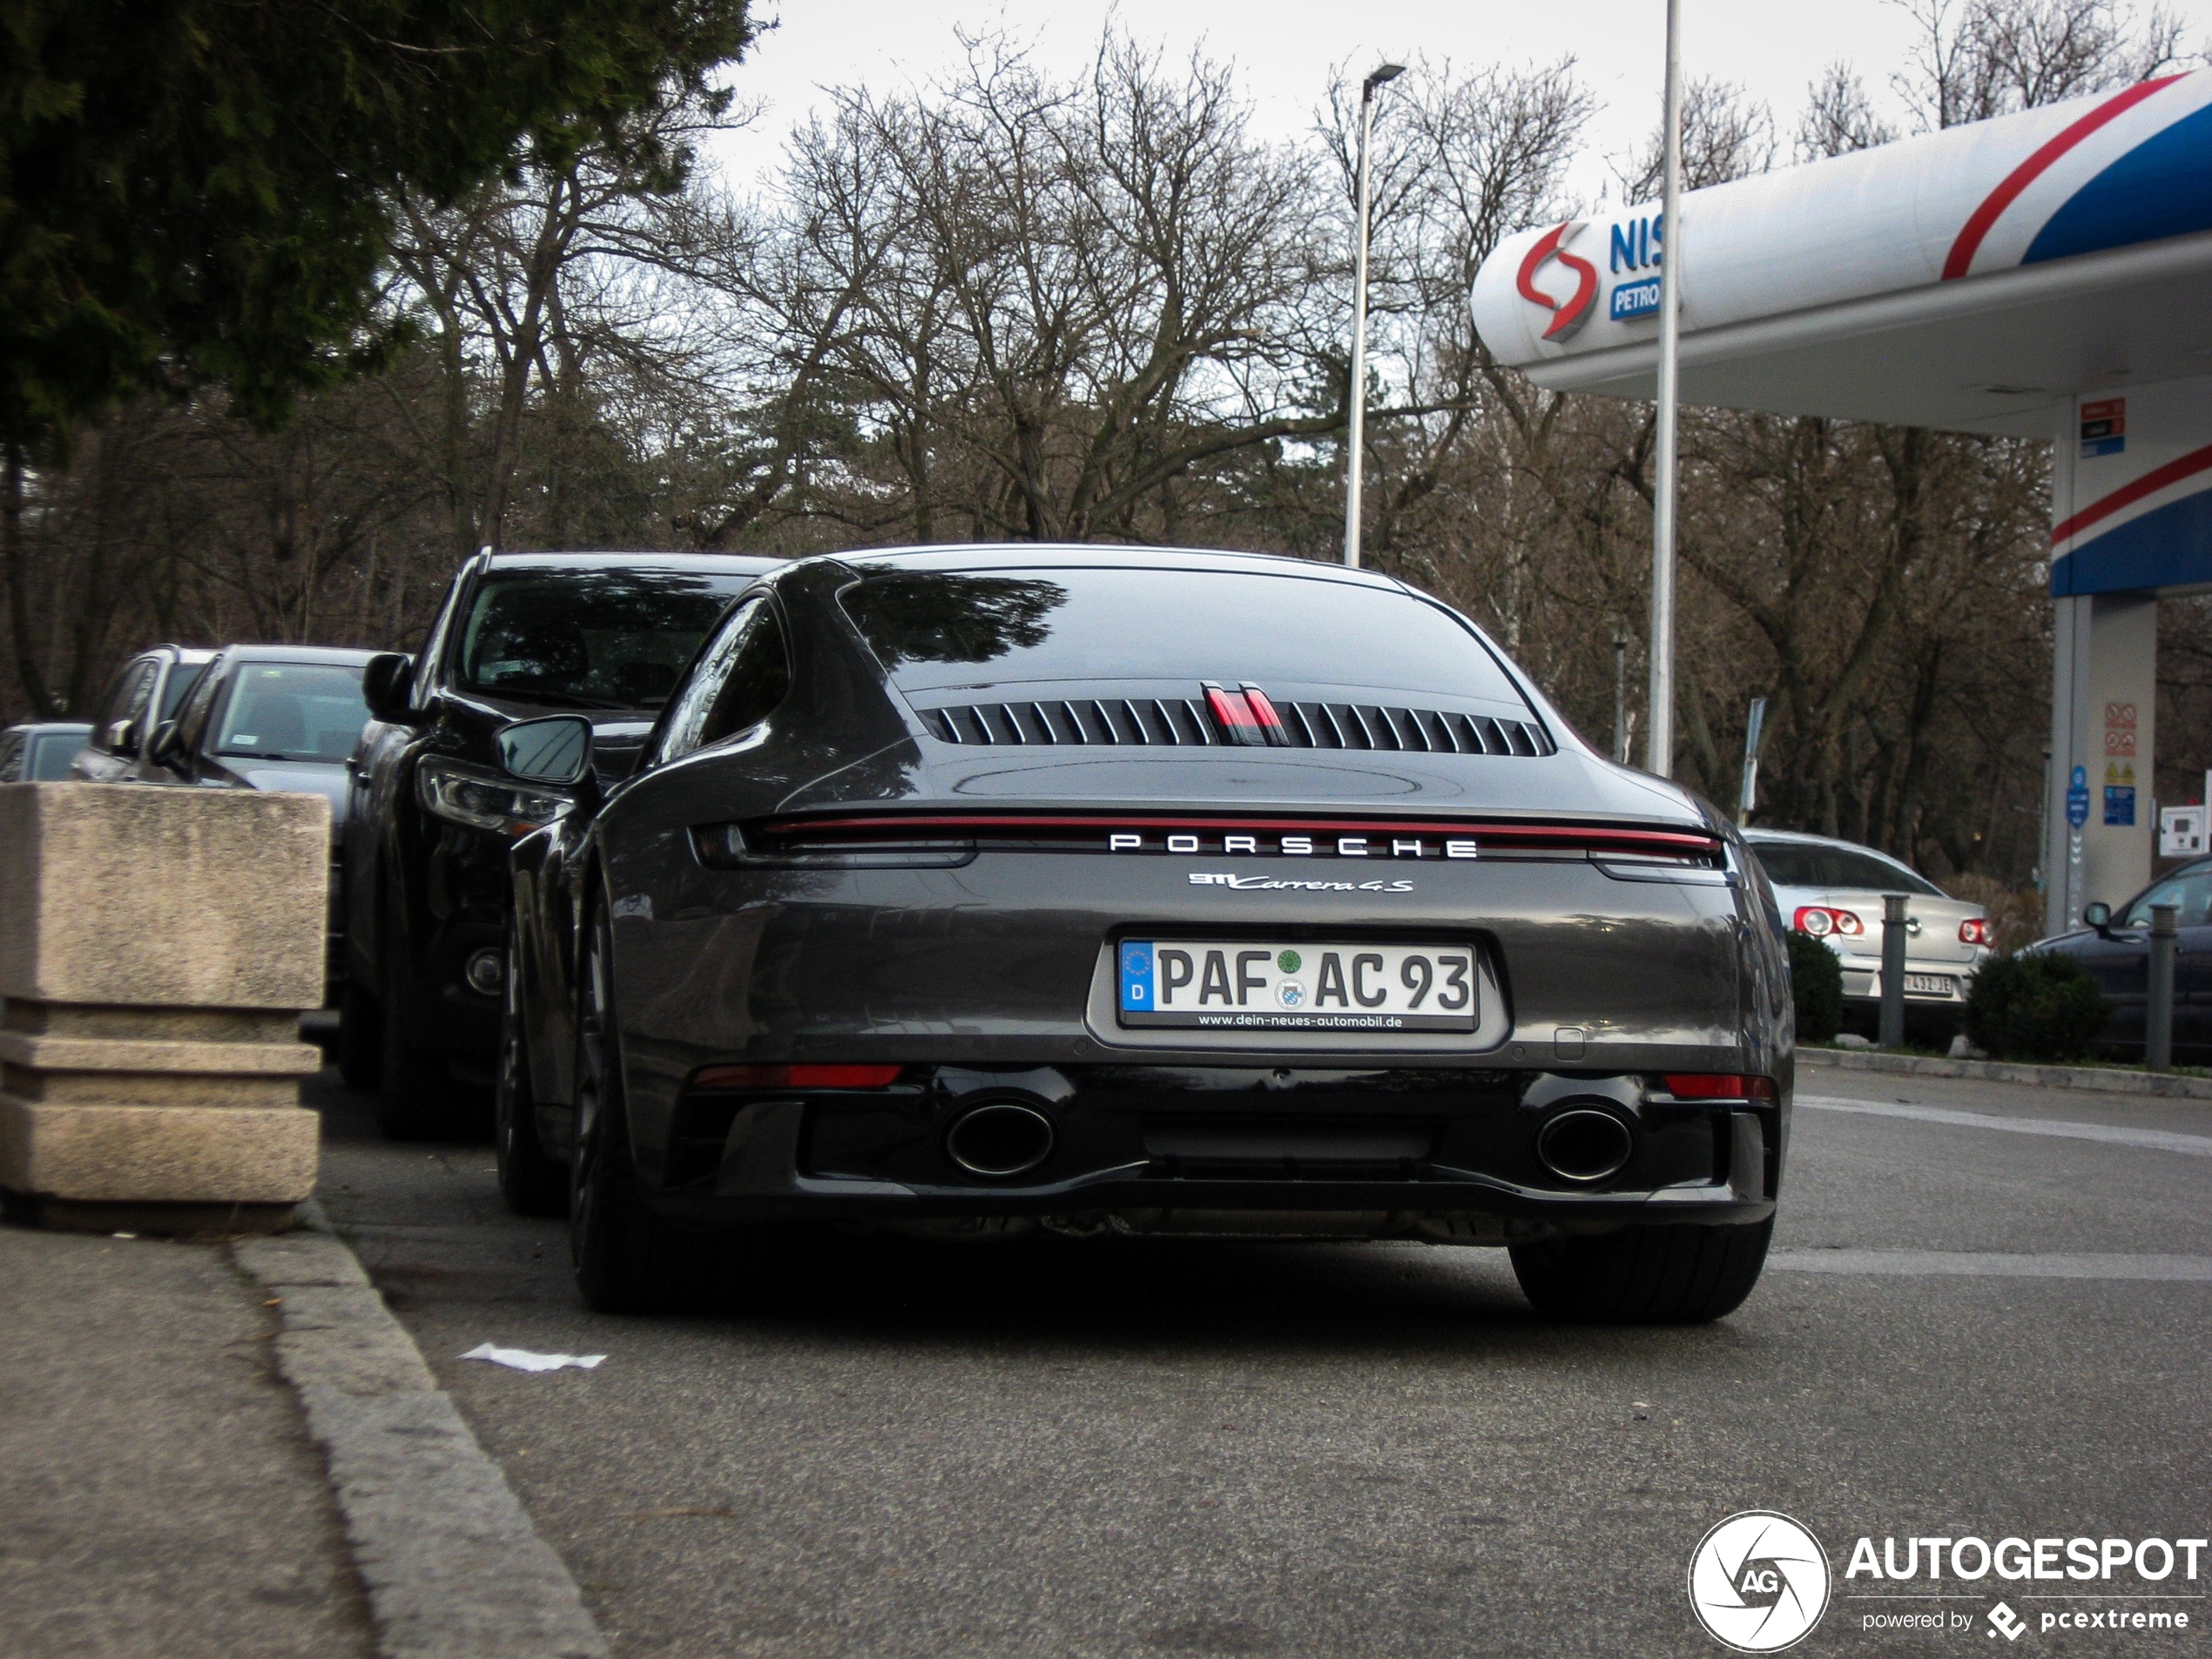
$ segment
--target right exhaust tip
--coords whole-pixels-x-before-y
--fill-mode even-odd
[[[1615,1114],[1587,1107],[1561,1111],[1545,1122],[1536,1136],[1535,1155],[1544,1169],[1558,1178],[1578,1184],[1590,1184],[1608,1180],[1623,1170],[1634,1151],[1634,1136],[1629,1125]]]
[[[980,1177],[1002,1179],[1022,1175],[1042,1163],[1053,1150],[1056,1135],[1051,1119],[1037,1109],[1016,1102],[1001,1101],[975,1105],[958,1118],[947,1132],[946,1149],[952,1160],[964,1171]]]

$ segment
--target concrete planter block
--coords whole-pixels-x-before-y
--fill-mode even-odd
[[[282,1226],[316,1184],[320,1119],[298,1105],[298,1079],[319,1069],[318,1051],[297,1040],[297,1015],[323,1000],[329,806],[322,796],[65,784],[0,785],[0,1184],[12,1216],[57,1224],[261,1230]]]
[[[329,803],[322,796],[164,787],[47,783],[0,786],[0,998],[51,1003],[293,1011],[320,1007],[323,997],[329,829]]]

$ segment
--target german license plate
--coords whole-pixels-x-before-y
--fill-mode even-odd
[[[1295,1030],[1474,1031],[1479,1021],[1474,951],[1468,946],[1331,942],[1286,944],[1244,941],[1129,940],[1118,946],[1119,1019],[1123,1025]]]
[[[1949,975],[1907,974],[1904,977],[1904,991],[1909,995],[1949,996],[1953,993],[1954,980]]]

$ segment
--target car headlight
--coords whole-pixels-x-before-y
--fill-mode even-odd
[[[435,758],[425,758],[417,766],[417,793],[421,806],[434,815],[465,826],[515,837],[524,835],[561,816],[575,804],[572,795]]]

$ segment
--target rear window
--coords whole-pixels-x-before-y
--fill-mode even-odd
[[[1945,896],[1937,887],[1900,865],[1866,851],[1809,844],[1752,842],[1752,849],[1774,886],[1800,888],[1897,891],[1929,896]]]
[[[473,600],[462,637],[459,680],[465,689],[579,707],[655,709],[663,705],[708,629],[754,577],[745,574],[614,569],[586,570],[495,572],[484,581]]]
[[[1118,680],[1332,685],[1507,702],[1521,708],[1519,693],[1478,638],[1445,610],[1404,594],[1343,582],[1258,573],[1088,568],[1025,573],[898,572],[867,577],[841,594],[843,606],[902,693],[1033,682]]]
[[[280,760],[342,762],[350,755],[368,715],[360,691],[363,667],[351,664],[246,662],[239,664],[225,709],[215,752],[227,756]]]

